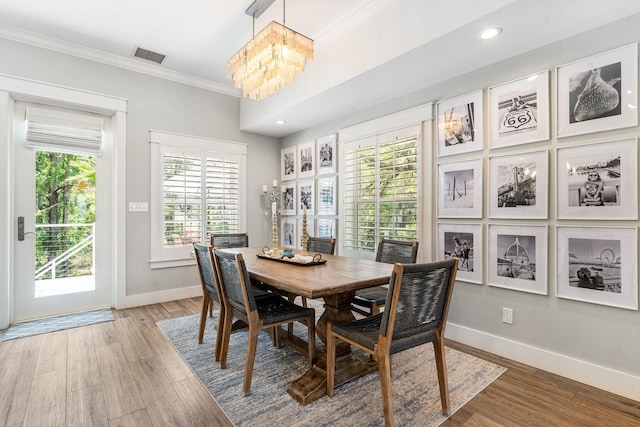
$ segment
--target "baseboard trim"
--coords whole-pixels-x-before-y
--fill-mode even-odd
[[[192,286],[188,287],[168,290],[142,294],[126,296],[124,300],[124,306],[115,308],[121,309],[141,306],[178,300],[200,296],[202,295],[202,286]]]
[[[619,371],[525,344],[500,337],[452,323],[447,323],[445,337],[449,339],[540,369],[635,400],[640,402],[640,377],[635,376]]]

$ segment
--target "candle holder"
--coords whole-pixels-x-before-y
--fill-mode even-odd
[[[277,182],[274,181],[271,192],[267,190],[267,185],[263,185],[263,190],[262,195],[264,206],[264,213],[267,218],[273,215],[274,211],[273,210],[275,205],[275,214],[281,214],[281,208],[282,192],[278,190]]]
[[[302,222],[302,227],[301,248],[301,255],[303,256],[308,256],[307,249],[308,236],[307,231],[307,220],[306,205],[304,208]]]

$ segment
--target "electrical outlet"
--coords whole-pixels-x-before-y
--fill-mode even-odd
[[[513,324],[513,309],[509,308],[505,308],[503,307],[502,321],[505,323],[509,324]]]

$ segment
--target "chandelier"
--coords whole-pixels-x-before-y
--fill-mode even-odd
[[[283,87],[292,83],[298,73],[303,72],[307,62],[313,59],[313,40],[286,27],[284,18],[285,0],[283,0],[283,25],[273,21],[255,36],[255,18],[265,10],[258,10],[257,4],[261,0],[257,0],[247,9],[246,13],[253,15],[253,38],[227,61],[226,76],[234,81],[236,87],[242,89],[243,95],[255,100],[261,100],[271,95]],[[268,5],[274,2],[269,0]]]

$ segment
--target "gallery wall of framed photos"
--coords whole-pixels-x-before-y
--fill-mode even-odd
[[[309,236],[328,238],[336,237],[338,216],[337,197],[337,134],[331,134],[314,140],[281,149],[281,179],[283,186],[282,202],[281,231],[280,241],[284,247],[300,248],[302,235],[303,219],[306,215],[306,228]]]
[[[437,105],[435,185],[437,258],[460,257],[458,280],[480,285],[638,311],[638,151],[637,147],[638,105],[638,43],[631,43],[546,70],[539,70],[506,82],[442,100]]]

